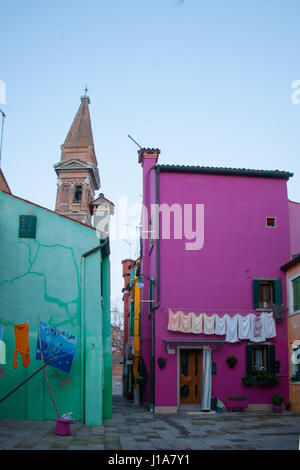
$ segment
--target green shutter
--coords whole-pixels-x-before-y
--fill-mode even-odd
[[[253,372],[253,346],[251,345],[246,345],[246,375],[251,375]]]
[[[282,283],[281,279],[274,281],[274,304],[277,305],[282,305]]]
[[[130,287],[132,287],[135,279],[135,269],[133,268],[131,268],[130,273]]]
[[[276,372],[275,350],[275,346],[273,345],[268,345],[267,348],[267,371],[272,374],[275,374]]]
[[[36,236],[36,216],[28,215],[20,215],[19,220],[19,238],[35,238]]]
[[[132,337],[134,336],[134,302],[131,302],[130,305],[130,323],[129,336]]]
[[[260,299],[259,284],[259,280],[254,279],[253,282],[253,308],[259,308]]]
[[[293,310],[294,312],[298,310],[300,310],[300,276],[293,280]]]

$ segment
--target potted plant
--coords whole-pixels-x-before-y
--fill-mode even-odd
[[[229,411],[232,412],[233,409],[242,409],[244,412],[248,405],[248,397],[246,396],[228,396],[226,400],[226,406]]]
[[[272,407],[273,411],[277,411],[281,412],[282,410],[282,406],[284,398],[281,393],[277,394],[274,394],[271,398],[273,407],[272,405]]]
[[[236,357],[232,355],[232,356],[227,357],[226,361],[230,368],[233,368],[235,365],[237,361],[237,358]]]
[[[272,403],[275,406],[281,406],[283,402],[284,398],[282,395],[283,394],[277,393],[279,394],[275,394],[271,397]]]
[[[161,357],[160,356],[157,360],[158,364],[160,368],[160,369],[164,369],[165,366],[167,361],[167,358]]]
[[[255,384],[256,380],[255,376],[253,375],[248,374],[242,378],[242,384],[246,386],[251,386]]]

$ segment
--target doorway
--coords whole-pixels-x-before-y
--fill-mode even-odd
[[[180,364],[179,401],[180,405],[196,405],[201,403],[202,393],[202,349],[180,349]]]

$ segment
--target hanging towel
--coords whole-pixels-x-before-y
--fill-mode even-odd
[[[45,363],[54,358],[53,362],[48,366],[54,367],[66,372],[70,372],[75,355],[78,338],[70,334],[56,328],[41,321],[40,323],[41,341],[43,359]],[[40,348],[40,339],[38,334],[36,357],[37,361],[42,359]]]
[[[255,342],[260,342],[265,341],[265,335],[264,328],[263,315],[259,316],[259,317],[254,314],[250,314],[251,320],[250,319],[251,324],[250,329],[250,341]]]
[[[237,315],[238,319],[238,338],[242,340],[249,339],[250,337],[251,319],[250,314],[243,316],[239,314]]]
[[[0,364],[6,364],[6,346],[4,341],[0,340]]]
[[[276,336],[276,328],[275,321],[273,316],[273,312],[267,313],[268,312],[264,312],[263,319],[264,324],[265,336],[267,338],[272,338]]]
[[[4,326],[2,325],[0,325],[0,342],[2,340],[4,331]]]
[[[215,314],[208,316],[208,315],[204,313],[203,315],[204,321],[204,326],[203,330],[204,334],[211,335],[209,334],[214,334],[215,331],[214,326]]]
[[[171,331],[178,331],[179,329],[180,312],[178,310],[176,313],[169,309],[169,320],[167,329]]]
[[[234,343],[238,341],[237,328],[237,315],[231,316],[230,318],[230,316],[226,314],[226,342]]]
[[[184,314],[181,310],[179,313],[180,317],[179,326],[178,332],[179,331],[186,333],[191,333],[192,325],[192,313]]]
[[[218,335],[225,335],[226,333],[226,317],[224,314],[222,317],[216,314],[215,317],[215,334]]]
[[[192,333],[199,334],[203,332],[203,314],[196,315],[193,311],[192,313],[191,330]]]
[[[26,367],[30,364],[30,360],[29,353],[30,352],[29,345],[29,327],[28,322],[24,324],[14,324],[15,338],[15,349],[13,361],[13,368],[17,368],[17,356],[18,352],[21,354],[23,362],[23,366]]]

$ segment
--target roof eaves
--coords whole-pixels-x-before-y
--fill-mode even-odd
[[[157,164],[153,166],[156,170],[157,167],[160,171],[169,172],[174,172],[208,174],[227,175],[238,176],[245,176],[262,177],[284,179],[288,179],[294,175],[293,173],[285,171],[275,170],[261,170],[241,168],[214,167],[197,166],[179,165],[165,165]]]
[[[291,267],[297,264],[298,263],[300,263],[300,253],[296,255],[290,260],[279,268],[284,271],[285,271]]]

